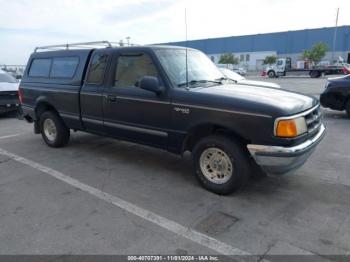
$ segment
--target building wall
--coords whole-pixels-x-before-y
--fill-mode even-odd
[[[261,59],[269,55],[273,54],[279,57],[284,57],[289,56],[295,61],[300,59],[301,54],[305,50],[311,49],[313,45],[319,42],[323,42],[328,46],[329,50],[324,60],[331,60],[333,46],[334,26],[327,28],[322,28],[301,30],[262,34],[217,38],[177,42],[165,43],[170,45],[185,46],[201,50],[210,57],[214,57],[215,63],[220,55],[226,53],[232,53],[237,56],[249,56],[249,61],[243,59],[239,66],[243,66],[249,70],[260,70]],[[337,37],[335,45],[336,56],[336,60],[340,54],[346,61],[350,52],[350,26],[340,26],[337,30]]]
[[[327,44],[330,49],[332,49],[334,31],[334,27],[327,28],[309,29],[302,30],[272,33],[241,36],[236,36],[188,41],[166,43],[170,45],[186,46],[198,49],[208,54],[228,53],[231,52],[235,53],[264,51],[273,50],[279,54],[294,53],[300,53],[304,50],[309,49],[317,42],[323,42]],[[335,47],[335,51],[343,51],[350,50],[350,26],[342,26],[337,28],[337,39]]]

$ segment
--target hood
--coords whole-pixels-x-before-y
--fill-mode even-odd
[[[0,92],[7,91],[18,91],[19,85],[19,83],[14,83],[0,82]]]
[[[215,101],[221,106],[228,106],[234,110],[240,110],[257,113],[262,113],[273,116],[286,116],[296,114],[304,111],[318,104],[318,100],[312,97],[301,94],[280,89],[268,88],[263,88],[255,86],[234,84],[228,84],[226,85],[222,85],[204,88],[197,88],[192,91],[206,95],[211,95],[217,99],[211,99],[211,101]]]
[[[280,88],[280,85],[270,82],[259,81],[244,79],[242,79],[237,81],[238,84],[246,85],[257,86],[265,87]]]
[[[350,81],[350,74],[349,75],[334,77],[326,79],[330,82],[346,81]]]

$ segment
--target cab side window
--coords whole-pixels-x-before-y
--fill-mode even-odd
[[[91,62],[87,78],[87,83],[92,84],[102,84],[104,78],[106,65],[107,65],[108,57],[108,55],[106,54],[95,54]]]
[[[148,54],[140,53],[135,54],[130,54],[120,55],[117,62],[117,66],[116,70],[114,86],[117,87],[137,87],[139,84],[139,82],[143,76],[151,76],[158,77],[158,73],[156,68],[151,58]]]

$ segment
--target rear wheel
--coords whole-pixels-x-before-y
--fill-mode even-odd
[[[52,111],[45,111],[40,117],[40,130],[43,138],[46,144],[51,147],[61,147],[67,144],[69,140],[70,136],[70,131],[65,125],[61,118],[58,115],[58,114]]]
[[[347,103],[346,101],[345,109],[348,116],[349,118],[350,116],[350,98],[348,98]]]
[[[311,71],[310,74],[311,79],[312,78],[316,78],[320,77],[321,73],[318,71]]]
[[[193,150],[193,157],[196,177],[204,188],[215,193],[225,195],[233,192],[245,185],[248,180],[250,173],[250,166],[247,152],[241,144],[225,136],[211,135],[213,136],[206,137],[200,140],[195,146]]]

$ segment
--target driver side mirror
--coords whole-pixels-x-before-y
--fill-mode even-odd
[[[160,94],[164,91],[163,87],[161,87],[159,81],[157,77],[151,76],[143,76],[139,83],[139,87],[145,90],[153,92],[159,95]]]

